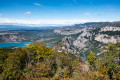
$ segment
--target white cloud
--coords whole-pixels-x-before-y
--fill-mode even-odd
[[[35,5],[40,6],[42,4],[36,3],[34,3]]]
[[[27,15],[31,14],[31,12],[25,12],[25,15]]]
[[[18,25],[22,25],[35,26],[50,26],[63,25],[67,25],[78,24],[88,22],[92,22],[92,20],[80,19],[64,20],[60,19],[62,20],[54,20],[56,19],[52,20],[51,19],[41,20],[24,20],[14,19],[4,18],[0,18],[0,24],[7,24]],[[95,21],[95,20],[94,19],[94,21]]]

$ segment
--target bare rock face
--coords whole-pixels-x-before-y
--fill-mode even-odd
[[[73,45],[77,47],[82,48],[86,47],[86,45],[88,45],[90,41],[97,40],[95,41],[101,42],[106,44],[110,43],[114,43],[114,44],[118,42],[119,40],[120,42],[120,35],[115,33],[113,34],[115,35],[109,35],[105,33],[109,33],[108,32],[112,34],[112,32],[117,32],[115,31],[120,32],[120,27],[108,26],[100,28],[97,32],[97,28],[91,27],[85,27],[81,29],[76,29],[78,28],[73,29],[75,28],[60,29],[55,30],[54,32],[62,35],[69,35],[76,34],[82,32],[82,34],[81,34],[76,38],[78,39],[73,41]],[[105,34],[102,33],[103,31],[104,33]]]
[[[104,31],[104,32],[107,31],[120,31],[120,27],[117,27],[107,26],[102,28],[101,27],[101,32]]]
[[[23,38],[25,37],[17,34],[7,34],[9,35],[6,34],[4,35],[0,35],[0,40],[6,42],[21,42],[22,41],[27,39]]]
[[[54,47],[55,50],[56,48],[58,52],[63,52],[69,54],[67,53],[71,54],[75,54],[76,55],[81,53],[77,52],[73,44],[73,39],[70,37],[66,37],[61,40],[63,41],[58,42]]]
[[[68,35],[80,33],[82,30],[80,29],[76,29],[72,28],[72,29],[67,28],[64,28],[60,29],[56,29],[55,28],[54,33],[57,33],[63,35]]]
[[[111,26],[109,25],[113,25],[113,23],[108,25],[103,23],[101,24],[102,23],[95,25],[87,24],[89,25],[83,25],[82,28],[76,27],[78,26],[74,27],[66,28],[62,28],[54,30],[55,33],[66,36],[73,36],[71,40],[71,37],[66,37],[61,41],[65,44],[62,47],[62,49],[67,49],[67,51],[74,53],[72,52],[76,52],[74,54],[78,52],[80,53],[78,54],[82,53],[78,51],[83,51],[81,52],[86,53],[87,51],[87,55],[90,51],[94,51],[99,52],[95,54],[101,53],[99,51],[103,50],[102,49],[102,45],[103,46],[110,43],[115,44],[120,41],[120,27]],[[77,34],[77,38],[74,38],[74,36],[76,36]]]
[[[120,42],[120,37],[119,36],[115,38],[115,36],[111,36],[104,34],[98,34],[97,36],[96,34],[95,40],[106,44],[111,43],[116,44],[119,40]]]
[[[86,39],[89,38],[93,35],[90,33],[86,31],[88,30],[84,31],[83,32],[81,35],[78,36],[80,37],[76,38],[78,39],[73,42],[74,46],[80,49],[84,48],[85,47],[89,44],[89,39]],[[87,38],[85,38],[86,36]]]
[[[66,37],[61,40],[65,43],[63,44],[66,45],[68,50],[69,49],[73,46],[73,39],[70,37]]]

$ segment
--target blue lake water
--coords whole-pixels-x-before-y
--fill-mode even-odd
[[[0,48],[9,47],[23,47],[30,46],[28,45],[32,42],[28,42],[20,43],[15,42],[11,43],[0,43]],[[52,47],[52,45],[47,45],[48,47]]]
[[[31,42],[27,42],[21,43],[14,42],[12,43],[0,43],[0,48],[7,47],[24,47],[28,46]]]
[[[46,45],[49,47],[53,47],[53,45]]]

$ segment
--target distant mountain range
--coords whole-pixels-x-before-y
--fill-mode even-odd
[[[58,28],[60,26],[42,26],[38,27],[34,26],[36,27],[32,26],[24,26],[12,25],[0,25],[0,29],[45,29],[54,28]]]
[[[29,42],[40,41],[44,41],[48,43],[49,44],[55,45],[56,49],[57,47],[59,51],[63,51],[68,53],[79,55],[81,53],[85,53],[83,54],[88,55],[90,52],[91,51],[95,52],[99,57],[101,55],[100,51],[104,48],[102,46],[109,44],[107,43],[112,43],[114,44],[120,41],[120,21],[115,21],[117,22],[95,22],[80,24],[76,24],[71,26],[67,26],[59,27],[60,26],[54,27],[30,27],[20,26],[4,25],[0,25],[0,29],[4,29],[0,31],[0,42]],[[6,30],[6,29],[10,29],[11,30]],[[20,30],[15,30],[18,29]]]
[[[113,22],[91,22],[80,24],[71,25],[65,26],[60,25],[62,26],[58,25],[60,26],[36,26],[38,27],[31,25],[33,26],[27,26],[23,25],[25,26],[13,25],[0,25],[0,29],[29,29],[27,28],[34,29],[45,29],[43,28],[48,29],[46,28],[50,29],[48,28],[54,28],[65,27],[65,28],[69,27],[73,27],[77,28],[86,27],[84,26],[89,27],[99,27],[112,26],[120,26],[120,21],[117,21]]]

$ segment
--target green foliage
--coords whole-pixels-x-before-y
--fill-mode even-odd
[[[120,78],[120,71],[118,71],[117,75],[116,73],[116,78],[119,80]]]
[[[93,72],[95,69],[95,64],[96,58],[95,53],[91,51],[91,52],[87,59],[88,59],[88,61],[90,64],[90,68]]]
[[[89,79],[92,80],[109,80],[109,76],[108,75],[104,75],[98,72],[99,71],[95,71],[93,72],[89,72],[88,75]]]
[[[5,63],[5,59],[7,58],[7,53],[5,53],[1,48],[0,50],[0,73],[3,72],[4,67]]]
[[[120,42],[116,44],[109,44],[108,46],[104,47],[103,54],[103,56],[101,57],[96,57],[95,53],[91,51],[90,55],[87,58],[88,64],[89,62],[89,68],[88,66],[84,61],[80,62],[79,58],[77,58],[73,55],[62,53],[55,51],[51,48],[46,46],[47,44],[43,42],[39,43],[40,42],[37,42],[30,44],[30,46],[22,48],[17,48],[14,52],[8,53],[7,53],[2,49],[0,49],[0,79],[7,80],[34,80],[39,79],[37,80],[46,79],[46,80],[49,78],[54,80],[55,79],[61,80],[61,78],[64,80],[64,79],[68,80],[72,79],[79,80],[107,80],[111,79],[118,80],[120,79],[120,67],[119,63],[120,57],[119,52],[120,46]],[[75,59],[72,59],[73,58]]]
[[[73,69],[72,60],[69,56],[69,55],[55,51],[51,48],[46,46],[47,44],[43,42],[39,43],[40,42],[37,42],[30,44],[30,46],[22,48],[18,48],[12,53],[7,54],[7,57],[4,55],[5,54],[3,51],[1,50],[1,55],[0,62],[3,66],[3,62],[4,64],[5,62],[4,67],[1,72],[0,78],[3,79],[9,79],[7,80],[11,79],[12,80],[17,79],[21,79],[25,78],[26,79],[35,78],[48,77],[52,78],[53,77],[58,77],[65,78],[72,77],[73,71],[74,73]],[[3,54],[2,53],[3,52],[4,54]]]
[[[73,73],[73,65],[72,60],[69,56],[69,55],[63,53],[55,52],[57,53],[52,56],[54,56],[54,60],[57,68],[55,73],[55,77],[60,77],[64,78],[71,77]]]
[[[13,53],[9,54],[7,59],[6,60],[6,64],[5,69],[2,73],[3,80],[4,79],[16,79],[14,78],[18,79],[21,74],[21,70],[25,67],[26,57],[26,55],[24,51],[22,50],[24,49],[19,48]]]
[[[99,65],[98,71],[102,74],[106,75],[109,69],[110,68],[107,68],[104,64],[100,64],[102,65]]]
[[[28,75],[34,77],[40,77],[38,78],[43,77],[49,77],[50,69],[45,62],[39,62],[41,63],[37,63],[34,65],[29,66],[24,69],[25,74],[23,75],[27,76]]]
[[[90,69],[92,65],[92,69],[94,67],[97,69],[94,71],[97,71],[103,75],[108,75],[110,79],[119,79],[119,75],[120,67],[119,62],[120,58],[119,54],[120,42],[116,43],[118,44],[109,44],[108,46],[104,47],[103,53],[103,57],[98,57],[100,58],[96,59],[95,55],[92,51],[90,54],[90,56],[88,56],[88,61],[90,64]]]
[[[39,43],[40,42],[36,42],[31,44],[29,45],[31,46],[27,47],[28,53],[29,51],[31,58],[32,56],[34,60],[38,60],[39,62],[39,60],[51,55],[51,54],[55,52],[51,49],[51,48],[46,46],[47,44],[43,42]]]
[[[95,53],[91,51],[90,56],[88,56],[88,63],[89,61],[91,66],[95,61],[96,59]]]

